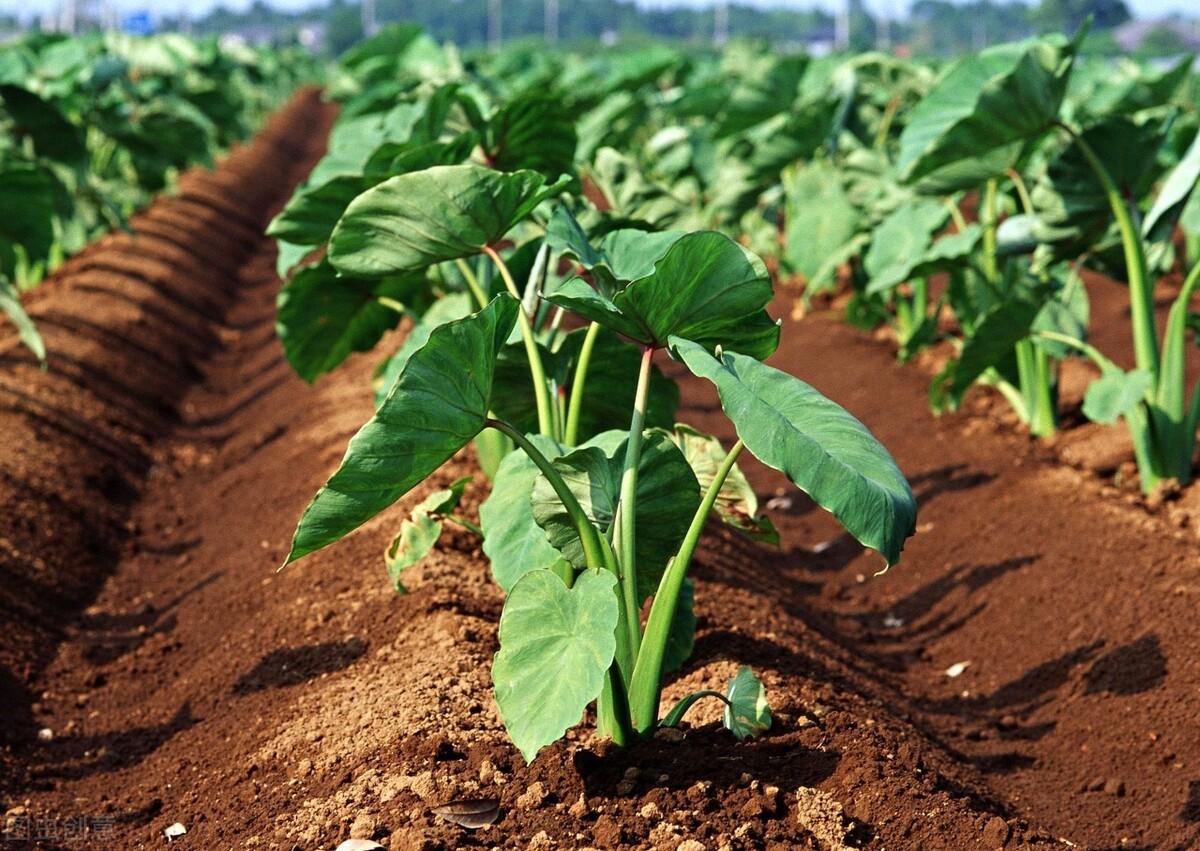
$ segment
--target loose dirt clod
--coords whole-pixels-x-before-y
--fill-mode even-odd
[[[799,823],[815,837],[824,851],[853,851],[844,841],[848,832],[845,822],[842,805],[829,794],[818,789],[802,787],[797,790],[797,807],[796,816]]]

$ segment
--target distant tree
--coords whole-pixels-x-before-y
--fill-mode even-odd
[[[1129,21],[1132,16],[1124,0],[1041,0],[1041,4],[1030,13],[1030,20],[1039,30],[1072,33],[1076,31],[1090,16],[1093,20],[1093,27],[1098,30],[1110,29]]]
[[[361,7],[357,4],[351,4],[341,0],[333,0],[326,14],[326,37],[330,51],[336,56],[363,38]]]

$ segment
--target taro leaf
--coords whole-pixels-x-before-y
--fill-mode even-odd
[[[938,411],[957,408],[967,390],[987,369],[997,366],[1010,356],[1017,343],[1029,336],[1032,325],[1043,305],[1038,301],[1017,296],[994,306],[985,313],[966,340],[959,356],[935,377],[930,392],[931,405]]]
[[[46,361],[46,352],[44,343],[35,325],[24,309],[21,303],[18,290],[5,278],[0,275],[0,312],[4,313],[16,326],[20,340],[37,358],[44,365]]]
[[[1198,133],[1182,159],[1167,177],[1153,205],[1143,221],[1142,233],[1151,241],[1157,241],[1169,238],[1200,177],[1200,133]]]
[[[35,154],[74,167],[82,167],[86,162],[88,154],[82,130],[66,119],[57,107],[26,89],[13,85],[0,85],[0,110],[8,114],[13,123],[13,134],[18,139],[27,137],[32,140]]]
[[[480,507],[480,521],[485,534],[482,548],[489,560],[494,580],[507,592],[529,571],[549,568],[562,559],[558,551],[552,547],[533,516],[532,493],[539,474],[538,466],[522,451],[515,451],[506,456],[496,472],[490,494]],[[548,437],[532,434],[529,439],[548,458],[558,458],[566,449]]]
[[[1079,349],[1059,342],[1035,336],[1037,332],[1046,331],[1059,333],[1080,341],[1086,339],[1090,316],[1090,304],[1087,291],[1080,276],[1073,267],[1067,273],[1067,280],[1053,297],[1045,303],[1035,318],[1031,328],[1035,334],[1033,342],[1052,356],[1060,359],[1078,355]]]
[[[479,798],[456,800],[432,809],[433,814],[446,821],[468,829],[479,829],[493,824],[499,816],[499,798]]]
[[[359,526],[424,480],[484,428],[491,402],[493,368],[496,355],[515,324],[519,306],[515,299],[502,294],[474,315],[435,328],[425,345],[413,354],[374,417],[352,438],[340,467],[306,509],[297,528],[286,564],[333,542]]]
[[[293,269],[317,249],[315,245],[299,245],[280,240],[277,244],[278,255],[276,265],[276,272],[279,278],[286,280]]]
[[[577,139],[574,115],[560,94],[536,91],[520,95],[511,99],[490,118],[487,129],[485,151],[489,164],[503,171],[528,169],[546,174],[564,174],[573,170]]]
[[[1106,424],[1114,424],[1121,416],[1129,414],[1143,401],[1154,383],[1153,377],[1148,371],[1139,369],[1127,372],[1117,369],[1113,369],[1106,372],[1088,386],[1083,403],[1083,412],[1091,421]]]
[[[839,265],[847,261],[860,248],[852,241],[860,225],[860,214],[847,196],[837,171],[823,160],[807,165],[786,182],[786,259],[790,267],[804,277],[807,286],[816,291],[832,284]]]
[[[373,182],[364,176],[341,174],[317,185],[303,187],[298,190],[285,207],[271,222],[266,231],[267,235],[295,244],[314,245],[322,244],[328,240],[338,220],[352,201],[371,186]]]
[[[619,605],[615,591],[616,577],[608,571],[588,570],[579,576],[570,590],[551,570],[529,571],[515,584],[506,599],[499,626],[500,649],[495,656],[492,671],[496,700],[506,729],[528,763],[542,747],[559,739],[567,729],[579,722],[587,705],[599,696],[615,654]]]
[[[396,379],[400,375],[408,361],[426,342],[434,329],[448,322],[460,319],[470,314],[473,302],[470,295],[465,293],[453,293],[436,301],[414,324],[400,349],[386,361],[378,376],[375,398],[377,407],[383,403]]]
[[[766,695],[765,688],[749,667],[742,666],[734,678],[730,681],[726,695],[726,705],[723,723],[739,740],[758,737],[771,727],[772,718]]]
[[[679,670],[691,655],[694,649],[697,620],[694,609],[694,582],[689,578],[685,578],[679,592],[675,611],[668,634],[663,657],[663,673],[669,673]]]
[[[673,337],[671,345],[692,372],[717,386],[723,408],[746,447],[761,461],[784,474],[819,505],[831,512],[860,543],[879,551],[891,565],[898,561],[903,543],[915,530],[916,505],[911,489],[889,453],[857,419],[809,385],[792,376],[743,355],[724,351],[717,359],[696,343]]]
[[[547,298],[644,345],[665,347],[669,338],[679,336],[710,348],[718,346],[762,359],[770,355],[778,345],[779,329],[766,313],[765,307],[772,297],[772,287],[763,262],[723,234],[707,231],[687,234],[676,241],[655,264],[653,272],[624,286],[610,299],[575,277]]]
[[[627,428],[634,400],[641,357],[639,351],[608,330],[602,328],[594,343],[580,413],[578,438],[582,441],[609,429]],[[525,349],[522,344],[513,344],[502,350],[496,372],[495,413],[524,432],[535,432],[537,428],[536,406]],[[542,350],[543,365],[562,393],[569,395],[576,377],[576,367],[587,329],[577,329],[566,335],[557,351]],[[646,427],[670,428],[679,402],[679,388],[655,366],[652,370],[647,400]]]
[[[385,550],[385,563],[389,577],[398,592],[406,592],[401,575],[405,569],[421,561],[432,549],[441,535],[443,525],[440,519],[456,508],[471,476],[456,479],[449,488],[436,491],[416,506],[409,517],[402,523],[400,531]]]
[[[304,380],[310,382],[341,364],[353,352],[370,350],[388,330],[397,326],[402,314],[380,303],[379,298],[388,298],[401,303],[424,294],[428,287],[422,272],[373,280],[339,277],[326,260],[298,271],[278,294],[277,331],[289,363]]]
[[[718,494],[714,507],[722,522],[752,539],[778,545],[779,535],[768,517],[759,514],[757,496],[739,466],[735,463],[726,478]],[[702,492],[706,492],[727,457],[727,453],[718,439],[683,424],[676,424],[672,437],[683,453],[696,476]]]
[[[950,214],[946,204],[929,199],[917,199],[897,208],[874,231],[870,247],[864,259],[864,269],[870,279],[866,291],[870,293],[884,292],[910,279],[915,268],[920,264],[938,232],[945,224]]]
[[[63,186],[49,169],[44,168],[33,162],[12,161],[0,163],[0,210],[21,211],[19,215],[6,213],[0,217],[0,274],[13,274],[16,264],[16,246],[22,247],[31,261],[39,261],[48,258],[55,243],[55,219],[60,210],[60,200],[64,191]]]
[[[676,553],[701,499],[699,484],[684,455],[663,431],[651,429],[644,434],[636,494],[636,552],[639,601],[654,593],[668,560]],[[618,502],[627,442],[622,432],[610,431],[602,434],[553,463],[589,518],[604,534],[610,530]],[[561,501],[544,475],[539,475],[533,490],[533,517],[544,530],[548,541],[577,569],[585,568],[586,563],[577,532]]]
[[[978,186],[983,181],[1001,175],[1016,163],[1025,144],[1047,130],[1057,118],[1074,57],[1075,44],[1059,36],[991,47],[966,57],[953,64],[908,115],[900,140],[897,170],[905,183],[919,183],[922,189],[939,194]]]
[[[497,242],[541,202],[561,192],[571,180],[565,175],[549,186],[542,175],[529,171],[503,173],[475,165],[440,166],[394,177],[368,190],[351,203],[333,231],[329,247],[331,263],[341,272],[370,278],[423,269],[435,263],[472,256]]]
[[[679,231],[650,232],[627,228],[608,232],[594,249],[579,223],[565,206],[559,205],[548,226],[546,240],[552,251],[571,257],[592,274],[593,282],[605,296],[611,297],[624,284],[653,273],[654,265],[684,233]]]

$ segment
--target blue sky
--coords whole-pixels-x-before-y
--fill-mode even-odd
[[[187,9],[198,14],[216,5],[219,0],[114,0],[116,7],[123,9],[139,9],[150,8],[163,13],[172,13]],[[1157,17],[1175,12],[1196,14],[1198,0],[1125,0],[1139,17]],[[52,10],[57,4],[57,0],[0,0],[0,11],[25,15]],[[838,0],[741,0],[755,5],[806,8],[821,6],[832,9]],[[897,13],[904,12],[911,0],[866,0],[868,6],[878,11]],[[713,0],[638,0],[644,6],[667,6],[683,4],[697,6],[710,6]],[[313,5],[313,0],[271,0],[275,6],[296,9]],[[231,8],[243,8],[250,5],[251,0],[223,0],[224,5]],[[587,0],[563,0],[567,2],[587,2]]]

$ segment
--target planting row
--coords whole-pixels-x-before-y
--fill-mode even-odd
[[[78,38],[34,33],[0,47],[0,205],[10,212],[0,220],[0,309],[17,323],[28,346],[44,358],[43,342],[20,306],[19,295],[100,234],[127,226],[130,215],[172,184],[178,171],[191,164],[210,164],[215,154],[248,135],[303,79],[314,75],[314,65],[300,55],[219,46],[215,40],[195,41],[174,34],[138,39],[111,33]]]
[[[990,49],[939,72],[880,55],[812,61],[802,56],[764,56],[737,45],[720,57],[682,57],[662,48],[584,58],[519,49],[466,62],[413,28],[395,27],[345,54],[330,91],[343,107],[326,155],[268,231],[279,240],[279,332],[290,364],[311,382],[407,319],[412,326],[401,348],[383,353],[376,375],[376,414],[350,443],[341,465],[301,518],[288,562],[336,541],[399,499],[470,442],[493,486],[477,523],[457,511],[465,480],[431,496],[403,523],[383,560],[399,591],[405,570],[430,551],[448,522],[479,536],[506,599],[493,675],[497,701],[511,736],[528,759],[564,733],[595,701],[600,732],[622,743],[680,721],[697,699],[723,700],[726,726],[741,738],[770,726],[766,695],[748,668],[720,692],[697,693],[660,714],[661,678],[688,658],[695,626],[687,568],[710,514],[757,541],[776,538],[736,463],[744,450],[780,471],[892,564],[915,527],[916,502],[893,460],[860,423],[812,387],[764,363],[778,345],[779,325],[765,312],[772,295],[770,263],[800,274],[812,294],[840,279],[853,289],[849,317],[859,324],[895,323],[904,357],[949,336],[958,352],[930,390],[934,409],[954,408],[976,382],[993,385],[1040,436],[1056,428],[1056,367],[1064,357],[1088,356],[1102,371],[1088,391],[1085,412],[1099,421],[1128,421],[1145,489],[1190,478],[1200,400],[1184,386],[1184,344],[1196,318],[1186,308],[1200,271],[1188,275],[1161,339],[1153,321],[1153,280],[1191,257],[1172,242],[1178,222],[1191,223],[1200,159],[1185,63],[1163,71],[1083,64],[1075,40],[1049,38]],[[1088,304],[1077,273],[1084,263],[1129,281],[1137,368],[1124,371],[1086,341]],[[674,420],[678,391],[654,364],[661,351],[714,385],[739,438],[731,447]]]

